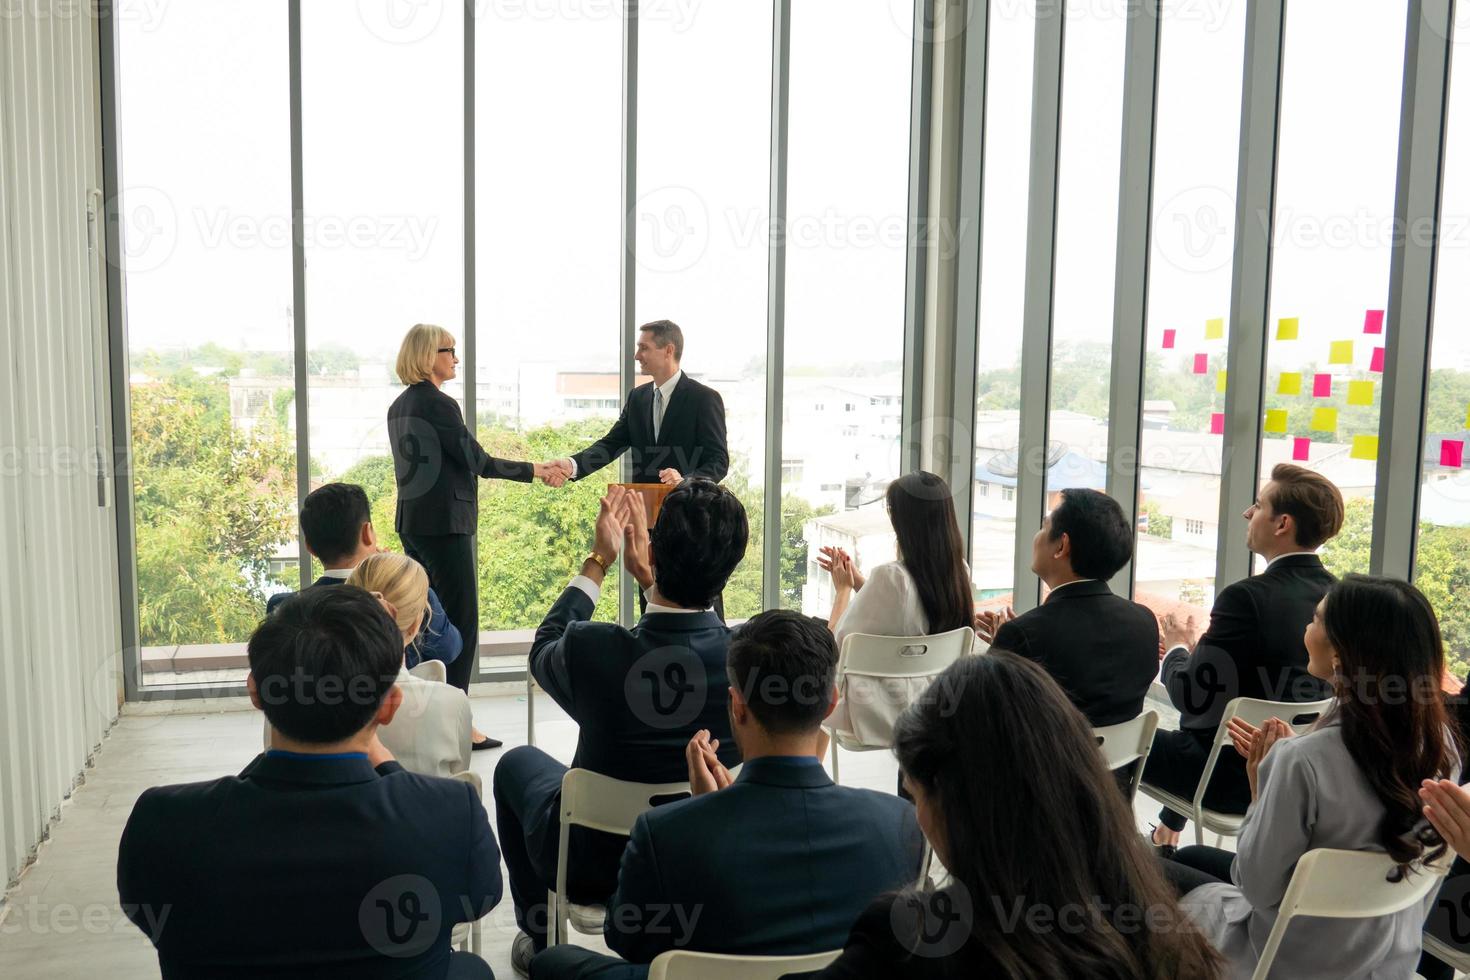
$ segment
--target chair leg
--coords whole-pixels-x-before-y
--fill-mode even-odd
[[[1201,814],[1197,812],[1193,816],[1194,821],[1196,844],[1203,846],[1204,842],[1204,831]]]
[[[835,737],[831,741],[831,749],[832,777],[834,785],[840,785],[838,753],[838,747]]]
[[[528,665],[526,680],[527,712],[527,744],[532,746],[536,745],[535,734],[535,716],[533,680]]]

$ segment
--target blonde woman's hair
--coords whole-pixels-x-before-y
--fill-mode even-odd
[[[429,579],[423,567],[413,559],[401,554],[381,553],[370,556],[359,563],[349,576],[345,583],[379,595],[392,607],[391,612],[402,636],[406,638],[423,623],[424,613],[428,603]],[[424,634],[421,628],[415,636],[415,643]]]
[[[448,331],[437,325],[419,323],[410,329],[402,342],[396,361],[396,372],[402,384],[409,385],[432,379],[433,365],[440,347],[445,346],[449,336]]]

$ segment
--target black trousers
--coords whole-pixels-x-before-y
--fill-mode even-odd
[[[464,645],[460,654],[446,669],[448,683],[467,692],[478,656],[478,580],[472,537],[465,534],[419,535],[400,532],[405,554],[421,564],[426,569],[430,584],[439,597],[448,619],[460,633]]]
[[[1188,846],[1179,849],[1172,860],[1164,859],[1162,863],[1165,875],[1174,886],[1181,898],[1203,884],[1232,882],[1231,874],[1235,853],[1217,848],[1202,846]]]
[[[1187,799],[1193,797],[1206,764],[1215,732],[1188,730],[1170,731],[1160,730],[1156,734],[1145,765],[1143,782]],[[1250,804],[1250,790],[1243,760],[1231,745],[1222,748],[1204,798],[1205,807],[1218,812],[1244,815]],[[1176,832],[1184,830],[1188,817],[1165,807],[1160,812],[1161,824]]]

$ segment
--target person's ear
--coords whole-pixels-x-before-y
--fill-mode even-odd
[[[830,717],[835,710],[839,697],[839,693],[837,687],[834,683],[829,692],[829,699],[827,707],[823,717],[824,720]]]
[[[253,672],[247,674],[247,679],[246,684],[249,697],[252,704],[255,709],[263,711],[263,704]]]
[[[1059,560],[1070,560],[1070,535],[1064,531],[1056,540],[1052,542],[1054,556]]]
[[[365,548],[376,549],[377,545],[376,535],[371,520],[363,524],[360,533],[360,543]]]
[[[749,706],[740,689],[734,685],[728,688],[730,697],[729,708],[732,720],[742,725],[748,723],[749,713]]]
[[[395,683],[388,691],[378,709],[374,721],[379,727],[389,725],[403,703],[403,694],[401,688]]]

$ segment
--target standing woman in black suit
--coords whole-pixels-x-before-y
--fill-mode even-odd
[[[529,483],[536,477],[556,487],[565,480],[559,468],[500,459],[487,455],[466,426],[457,402],[439,389],[456,375],[455,337],[439,326],[417,323],[404,338],[395,364],[398,377],[407,387],[388,409],[387,422],[397,487],[395,526],[407,554],[427,570],[432,588],[439,595],[447,615],[465,640],[465,653],[448,666],[448,681],[466,692],[477,659],[478,616],[477,573],[472,537],[478,524],[477,478],[497,478]],[[498,748],[502,743],[474,731],[473,749]]]

